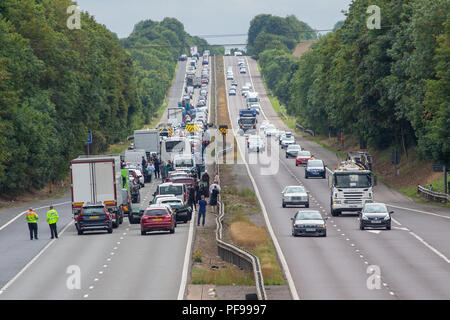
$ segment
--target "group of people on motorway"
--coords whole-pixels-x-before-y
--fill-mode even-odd
[[[29,228],[30,240],[34,239],[38,240],[38,221],[39,217],[37,213],[30,207],[26,214],[26,220]],[[54,208],[52,204],[47,212],[46,220],[50,228],[51,235],[51,239],[58,238],[57,227],[56,223],[58,222],[59,218],[58,212]]]

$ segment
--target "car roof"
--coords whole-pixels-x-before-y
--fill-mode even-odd
[[[181,201],[180,199],[175,196],[171,196],[169,197],[162,197],[157,199],[157,201]]]
[[[185,184],[181,183],[177,183],[168,182],[161,184],[157,187],[166,186],[182,186]]]
[[[167,206],[166,205],[158,204],[152,204],[148,206],[145,210],[163,209],[167,209]]]

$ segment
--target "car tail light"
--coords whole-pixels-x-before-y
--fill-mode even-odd
[[[110,220],[110,216],[106,209],[105,208],[104,212],[106,216],[107,219]]]
[[[256,125],[253,125],[253,129],[256,129]]]
[[[77,216],[77,220],[80,221],[81,221],[82,216],[83,212],[83,208],[80,212],[81,213]]]

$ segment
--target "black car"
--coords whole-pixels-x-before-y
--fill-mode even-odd
[[[302,210],[297,212],[293,218],[291,218],[292,224],[292,236],[319,236],[326,237],[327,230],[325,220],[327,220],[327,217],[322,217],[319,211],[315,210]]]
[[[140,222],[140,220],[145,210],[140,208],[140,206],[132,205],[131,208],[129,215],[128,213],[129,223],[132,224],[139,224]]]
[[[326,166],[322,160],[316,159],[309,159],[305,168],[305,178],[307,179],[311,177],[320,177],[324,179],[326,178]]]
[[[387,229],[387,230],[391,230],[391,215],[395,212],[389,211],[384,203],[366,203],[363,208],[360,214],[360,229],[363,230],[367,227],[378,228],[383,227]]]
[[[112,233],[113,229],[113,218],[114,213],[109,212],[103,204],[95,204],[91,205],[87,205],[83,206],[79,214],[75,218],[75,224],[79,235],[83,235],[84,231],[99,230],[105,230],[109,233]]]

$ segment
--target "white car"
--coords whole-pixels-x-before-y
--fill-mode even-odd
[[[250,82],[246,82],[248,83],[245,83],[245,86],[249,88],[249,90],[253,90],[253,87],[251,83]]]
[[[234,76],[232,72],[228,72],[227,75],[227,80],[234,80]]]
[[[284,136],[284,137],[281,141],[281,148],[283,148],[283,149],[288,147],[289,145],[294,144],[295,144],[295,138],[291,135],[290,137]]]
[[[240,69],[240,73],[243,74],[247,73],[246,72],[246,68],[245,67],[241,67]]]
[[[249,91],[250,91],[249,87],[245,86],[243,86],[241,90],[242,96],[246,97]]]
[[[266,150],[265,149],[265,144],[263,139],[258,135],[253,135],[249,137],[247,147],[248,145],[248,150],[249,152],[254,151],[258,152]]]
[[[264,131],[266,135],[267,136],[271,136],[276,134],[277,128],[276,129],[275,125],[271,124],[266,127],[265,127]]]
[[[131,171],[135,171],[134,172],[138,178],[139,180],[140,187],[144,187],[145,185],[144,181],[144,177],[142,173],[139,169],[131,168],[127,168]]]
[[[285,131],[281,130],[278,130],[275,136],[279,141],[281,138],[281,136],[285,134]]]

